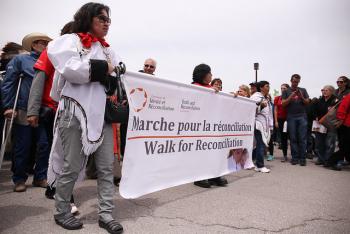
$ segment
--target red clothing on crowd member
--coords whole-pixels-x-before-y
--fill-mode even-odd
[[[98,38],[89,33],[78,33],[78,37],[79,36],[84,47],[85,48],[91,48],[92,43],[95,42],[99,41],[103,47],[109,47],[109,45],[105,40],[104,38]]]
[[[58,103],[53,100],[50,96],[50,93],[53,81],[53,78],[55,70],[52,64],[47,55],[47,49],[45,49],[41,54],[34,66],[35,69],[45,72],[47,78],[45,81],[44,90],[42,100],[42,105],[49,107],[56,111]]]
[[[118,157],[118,161],[120,161],[121,160],[120,155],[120,124],[118,123],[112,123],[113,133],[113,141],[114,145],[113,149],[114,155],[117,155]],[[112,102],[117,103],[117,98],[114,94],[113,96],[108,96],[107,98],[111,100]]]
[[[343,125],[347,127],[350,127],[350,94],[344,96],[338,108],[336,116],[338,120],[343,120]]]
[[[119,162],[120,160],[120,148],[119,150],[120,146],[120,124],[118,123],[112,123],[113,133],[113,149],[114,155],[117,155],[118,159]]]
[[[210,84],[206,84],[208,85],[197,83],[196,82],[191,84],[195,85],[200,86],[208,88],[213,88]]]
[[[275,109],[277,106],[277,118],[279,119],[286,120],[287,118],[287,111],[282,105],[282,96],[276,96],[274,99],[274,103]]]

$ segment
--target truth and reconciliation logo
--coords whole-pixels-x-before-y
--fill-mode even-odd
[[[135,111],[135,112],[139,112],[146,106],[148,98],[147,92],[142,88],[133,88],[130,92],[130,98],[131,98],[133,103],[133,107]]]

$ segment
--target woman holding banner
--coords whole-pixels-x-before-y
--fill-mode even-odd
[[[60,167],[56,164],[56,170],[61,172],[57,179],[55,199],[56,203],[56,213],[54,217],[56,223],[66,229],[72,230],[82,228],[83,223],[71,214],[70,199],[74,185],[79,176],[83,175],[88,156],[94,153],[98,176],[97,181],[99,226],[105,229],[110,233],[122,233],[123,227],[112,217],[114,192],[113,175],[113,161],[114,163],[112,125],[104,122],[104,117],[106,101],[106,96],[114,93],[117,84],[116,77],[120,74],[120,69],[117,65],[119,61],[115,54],[104,39],[108,32],[111,21],[109,17],[109,6],[97,3],[87,3],[81,7],[74,16],[73,34],[64,35],[54,40],[48,47],[48,55],[58,75],[54,79],[61,79],[58,83],[63,84],[60,94],[57,119],[52,154],[60,154],[64,159]]]
[[[220,78],[217,78],[213,79],[210,83],[211,86],[216,89],[216,88],[220,91],[222,91],[222,80]]]
[[[218,87],[212,86],[210,85],[212,80],[211,67],[205,64],[199,64],[194,68],[193,75],[193,80],[192,84],[208,88],[211,88],[217,91],[217,92],[220,91]],[[220,186],[226,186],[228,182],[225,178],[221,177],[215,177],[217,178],[212,178],[208,180],[194,181],[194,185],[205,188],[210,188],[212,184],[213,185]]]

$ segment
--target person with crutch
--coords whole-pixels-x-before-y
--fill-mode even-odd
[[[22,46],[14,42],[9,42],[1,49],[0,62],[0,88],[2,85],[2,83],[6,73],[6,69],[7,65],[16,55],[21,54],[28,53],[28,52],[24,50]],[[9,135],[9,139],[10,138],[10,134],[6,134],[8,129],[5,125],[5,119],[3,114],[4,112],[2,103],[1,92],[1,88],[0,90],[0,129],[2,134],[0,136],[0,141],[2,145],[4,144],[3,152],[1,152],[0,159],[0,166],[1,168],[3,158],[4,159],[11,159],[11,152],[9,152],[9,148],[11,148],[7,146],[11,146],[11,142],[10,139],[7,140],[5,145],[4,143],[5,139],[5,135]]]
[[[41,126],[34,128],[27,123],[27,110],[28,98],[33,78],[35,73],[33,67],[40,54],[46,47],[51,38],[44,34],[40,33],[32,33],[25,36],[22,41],[22,45],[26,51],[30,51],[30,54],[22,54],[15,57],[8,64],[4,81],[1,89],[2,93],[4,112],[5,118],[15,117],[13,126],[14,140],[14,154],[12,170],[13,174],[12,178],[15,185],[14,192],[22,192],[26,191],[26,181],[28,177],[26,172],[26,168],[31,149],[32,137],[36,138],[37,154],[34,171],[33,186],[46,188],[47,184],[46,180],[47,174],[49,151],[49,147],[46,130]],[[15,100],[15,95],[20,79],[22,83],[18,89],[18,99],[16,109],[13,109]],[[22,79],[18,78],[22,75]]]

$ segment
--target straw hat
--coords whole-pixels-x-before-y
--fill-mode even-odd
[[[30,52],[32,48],[32,44],[34,41],[41,40],[48,41],[48,42],[52,40],[51,38],[44,34],[36,32],[32,33],[31,33],[25,36],[22,41],[22,45],[24,49]]]

